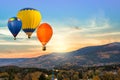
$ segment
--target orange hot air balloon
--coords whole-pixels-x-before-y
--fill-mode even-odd
[[[48,23],[42,23],[38,28],[36,34],[37,32],[37,37],[40,42],[42,43],[43,47],[43,49],[41,50],[45,51],[46,50],[46,46],[44,46],[48,43],[52,36],[53,32],[52,28],[51,27]]]

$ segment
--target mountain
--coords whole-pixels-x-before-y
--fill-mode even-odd
[[[12,65],[17,63],[22,62],[29,59],[26,58],[11,58],[13,59],[9,58],[10,59],[6,58],[0,58],[0,66]]]
[[[78,66],[94,66],[94,65],[98,66],[103,65],[116,64],[120,63],[120,44],[119,42],[115,42],[115,43],[106,44],[106,45],[95,46],[91,46],[76,50],[77,51],[74,51],[66,53],[54,53],[50,54],[37,57],[36,58],[26,59],[22,61],[14,63],[14,65],[16,65],[22,67],[30,67],[45,68],[49,69],[55,67],[63,66],[67,68],[67,67]]]
[[[35,58],[30,59],[25,61],[18,64],[16,65],[23,67],[31,67],[46,68],[52,68],[58,66],[76,66],[91,65],[105,65],[117,63],[120,63],[120,43],[118,42],[114,42],[116,43],[105,44],[107,45],[95,46],[91,46],[87,47],[74,51],[66,53],[54,53],[42,56]]]

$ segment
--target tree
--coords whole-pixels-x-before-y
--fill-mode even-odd
[[[79,80],[79,78],[78,74],[74,74],[73,76],[73,80]]]
[[[39,80],[46,80],[46,78],[44,74],[42,73],[39,78]]]
[[[88,80],[88,78],[87,73],[84,73],[83,78],[83,80]]]
[[[106,72],[106,74],[105,72],[103,76],[101,76],[101,80],[114,80],[115,79],[115,75],[111,72]]]
[[[99,76],[95,76],[94,75],[93,80],[100,80]]]
[[[63,79],[62,74],[60,71],[57,76],[58,80],[62,80]]]

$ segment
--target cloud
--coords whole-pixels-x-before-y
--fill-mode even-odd
[[[98,37],[111,36],[116,36],[114,35],[119,36],[120,36],[120,32],[111,32],[107,33],[95,34],[91,35],[94,37]],[[90,36],[90,35],[89,34],[89,36]]]
[[[88,20],[86,20],[86,23],[82,24],[81,25],[81,21],[80,21],[76,19],[77,20],[74,19],[72,20],[75,20],[75,24],[77,21],[78,25],[71,25],[70,27],[66,27],[66,34],[69,33],[71,35],[73,35],[80,38],[80,37],[83,38],[87,38],[85,39],[90,38],[98,38],[110,36],[118,36],[119,34],[118,29],[117,31],[118,28],[112,25],[111,24],[109,20],[110,19],[104,18],[106,17],[102,17],[98,18],[100,17],[94,17],[96,18],[92,18]],[[65,32],[64,30],[63,34]],[[114,24],[113,22],[112,24]]]
[[[90,19],[86,25],[82,26],[82,32],[95,32],[107,29],[107,30],[111,28],[111,27],[107,19],[103,19],[102,21],[99,21],[95,19],[91,19],[91,21]]]
[[[8,28],[6,27],[0,27],[0,34],[7,35],[11,35],[11,34]]]
[[[83,24],[80,24],[78,23],[82,21],[77,20],[73,19],[76,21],[74,22],[79,24],[77,25],[73,25],[75,24],[69,25],[65,25],[61,27],[63,28],[55,28],[55,34],[53,39],[51,43],[55,43],[53,44],[58,46],[56,47],[55,45],[54,48],[56,48],[60,51],[65,50],[63,51],[70,50],[68,51],[73,50],[74,50],[79,48],[87,46],[98,45],[105,44],[111,42],[115,42],[120,41],[119,38],[120,40],[119,36],[116,40],[115,37],[116,35],[117,37],[120,33],[116,31],[117,30],[113,28],[115,27],[109,24],[111,24],[108,19],[104,18],[100,18],[100,19],[95,18],[93,19],[94,18],[87,20],[87,22]],[[109,37],[114,37],[113,39]],[[113,29],[115,30],[112,30]],[[108,40],[109,39],[111,40]]]
[[[107,39],[109,35],[111,37],[120,35],[120,32],[118,32],[115,30],[112,31],[113,28],[115,28],[111,25],[110,24],[109,20],[105,18],[99,18],[101,19],[95,18],[91,18],[93,19],[86,20],[86,22],[82,23],[83,22],[79,20],[74,18],[72,20],[72,18],[67,22],[71,21],[71,23],[70,24],[65,21],[59,22],[54,21],[52,22],[48,21],[48,23],[50,23],[53,29],[53,35],[51,39],[47,45],[46,44],[47,50],[47,52],[43,54],[46,54],[48,52],[63,52],[72,51],[86,46],[90,46],[99,45],[114,41],[119,41],[120,39],[116,38],[118,39],[112,38],[108,38],[112,40],[109,40]],[[2,54],[5,53],[9,54],[10,53],[19,54],[19,56],[23,56],[24,55],[23,51],[24,52],[27,54],[23,57],[27,57],[27,55],[35,56],[42,55],[42,45],[39,41],[36,36],[36,32],[33,33],[31,39],[27,39],[27,35],[21,30],[22,31],[18,34],[17,39],[16,41],[13,40],[13,36],[12,35],[9,31],[7,27],[1,27],[0,30],[0,46],[4,46],[8,45],[8,46],[3,48],[6,48],[1,51],[4,53],[0,53],[3,57],[8,57]],[[15,47],[18,46],[18,48]],[[13,49],[16,48],[16,50]],[[1,49],[4,47],[0,48]],[[8,49],[7,51],[5,50]],[[111,31],[113,32],[110,32]]]
[[[90,34],[98,34],[107,33],[113,29],[113,27],[114,26],[110,25],[109,19],[108,19],[104,17],[93,17],[95,18],[91,18],[85,21],[81,21],[77,19],[73,18],[69,18],[68,20],[62,21],[64,22],[60,24],[60,23],[53,26],[53,27],[60,26],[60,27],[55,28],[57,31],[58,32],[62,31],[60,32],[64,33],[65,31],[66,34],[81,35],[85,35],[86,36]],[[116,32],[115,29],[114,31]]]
[[[1,27],[0,30],[0,42],[1,40],[0,45],[24,45],[22,44],[26,45],[30,45],[39,44],[34,42],[37,40],[35,31],[32,35],[32,38],[30,40],[28,39],[26,34],[21,30],[19,34],[17,36],[17,40],[14,40],[12,35],[7,27]]]
[[[0,20],[0,27],[3,27],[7,25],[7,20]]]

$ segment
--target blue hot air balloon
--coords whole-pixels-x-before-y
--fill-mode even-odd
[[[11,17],[10,19],[9,17],[8,24],[8,28],[14,37],[14,40],[16,40],[16,37],[19,32],[20,32],[22,25],[22,23],[20,19],[16,17]]]

